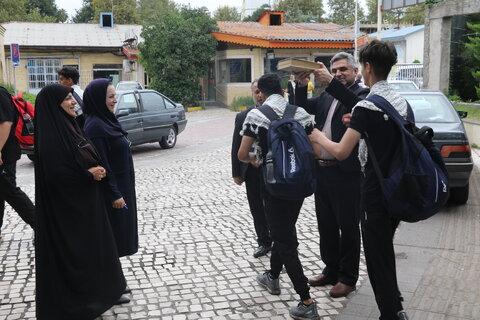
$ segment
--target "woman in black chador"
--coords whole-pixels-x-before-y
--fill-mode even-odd
[[[60,84],[51,84],[42,89],[36,99],[35,130],[35,185],[37,224],[35,232],[36,254],[36,315],[38,320],[86,320],[96,318],[118,301],[127,285],[121,269],[114,237],[108,219],[101,180],[107,175],[101,164],[100,158],[75,121],[74,107],[76,102],[72,95],[73,90]]]
[[[114,107],[117,101],[115,89],[108,79],[95,79],[85,89],[83,98],[84,106],[84,113],[87,115],[84,128],[85,134],[93,143],[101,158],[107,173],[107,188],[106,197],[109,210],[109,218],[117,245],[118,253],[120,257],[131,255],[138,251],[137,207],[136,201],[134,167],[126,131],[124,131],[114,114]]]

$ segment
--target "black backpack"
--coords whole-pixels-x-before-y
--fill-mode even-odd
[[[430,127],[425,126],[419,129],[414,125],[413,112],[407,102],[409,121],[404,119],[386,99],[377,95],[372,95],[365,100],[372,102],[393,120],[399,129],[401,138],[398,147],[398,158],[392,159],[387,176],[383,176],[372,148],[368,140],[368,132],[365,139],[368,149],[368,154],[381,185],[383,201],[386,208],[392,216],[407,222],[415,222],[426,219],[441,210],[448,199],[449,192],[448,175],[443,158],[439,150],[434,144],[432,140],[434,133]]]
[[[313,150],[311,146],[310,141],[303,127],[294,117],[297,107],[293,105],[288,104],[281,119],[270,106],[264,105],[258,108],[271,122],[267,134],[267,139],[268,151],[266,157],[266,162],[262,167],[263,177],[267,192],[272,196],[288,199],[302,199],[313,194],[315,187],[315,167]]]

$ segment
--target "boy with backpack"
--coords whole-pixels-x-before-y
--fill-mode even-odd
[[[309,291],[308,280],[305,276],[297,251],[298,243],[295,225],[297,220],[305,197],[313,193],[314,179],[312,169],[314,165],[313,153],[306,134],[310,133],[313,129],[313,125],[310,115],[302,108],[289,105],[282,95],[282,90],[279,76],[275,74],[265,74],[258,81],[258,88],[263,96],[264,103],[261,107],[251,110],[245,119],[241,133],[243,137],[238,153],[239,160],[262,168],[263,180],[262,190],[265,206],[265,212],[273,243],[270,259],[270,270],[257,276],[257,282],[265,288],[272,294],[277,295],[281,292],[279,278],[281,271],[284,266],[301,301],[297,306],[290,309],[290,315],[295,319],[319,319],[316,304],[310,296]],[[278,158],[282,149],[278,147],[278,140],[285,148],[285,162]],[[282,173],[278,171],[280,167],[286,168]],[[249,152],[253,145],[255,153]]]
[[[16,186],[16,161],[20,159],[21,153],[20,147],[15,134],[16,123],[18,122],[18,112],[13,104],[12,97],[5,88],[0,87],[0,229],[2,226],[5,206],[5,202],[9,203],[22,219],[33,228],[35,223],[35,209],[33,203],[23,191]]]
[[[374,40],[364,47],[360,52],[359,59],[362,65],[362,74],[366,85],[370,87],[370,93],[365,100],[359,101],[353,109],[348,129],[338,144],[330,140],[321,132],[315,129],[310,138],[313,144],[321,145],[339,160],[346,159],[361,138],[359,146],[359,157],[364,177],[362,188],[362,207],[361,214],[362,236],[368,274],[375,296],[382,320],[409,320],[402,306],[403,299],[398,288],[393,241],[394,233],[400,222],[400,218],[394,215],[385,198],[385,190],[384,179],[379,180],[379,176],[388,177],[391,166],[399,158],[405,150],[399,147],[404,139],[403,133],[394,118],[399,115],[402,121],[412,112],[406,100],[399,95],[394,89],[389,86],[386,80],[391,68],[397,61],[397,54],[393,44],[384,41]],[[383,106],[388,104],[395,109],[390,112],[392,117],[388,115]],[[357,96],[352,98],[359,100]]]

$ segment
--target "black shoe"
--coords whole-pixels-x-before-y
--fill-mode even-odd
[[[129,294],[133,291],[128,287],[130,286],[126,286],[125,290],[124,290],[123,294]]]
[[[263,256],[265,256],[270,250],[271,252],[271,246],[261,245],[259,247],[254,250],[254,252],[253,257],[257,258]]]
[[[130,299],[127,297],[123,295],[114,303],[117,305],[128,303],[130,302]]]

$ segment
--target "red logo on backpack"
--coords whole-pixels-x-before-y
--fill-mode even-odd
[[[15,135],[20,146],[26,148],[34,146],[34,127],[33,123],[34,113],[34,106],[29,102],[24,100],[20,91],[17,97],[12,96],[13,103],[17,110],[19,114],[15,129]]]

